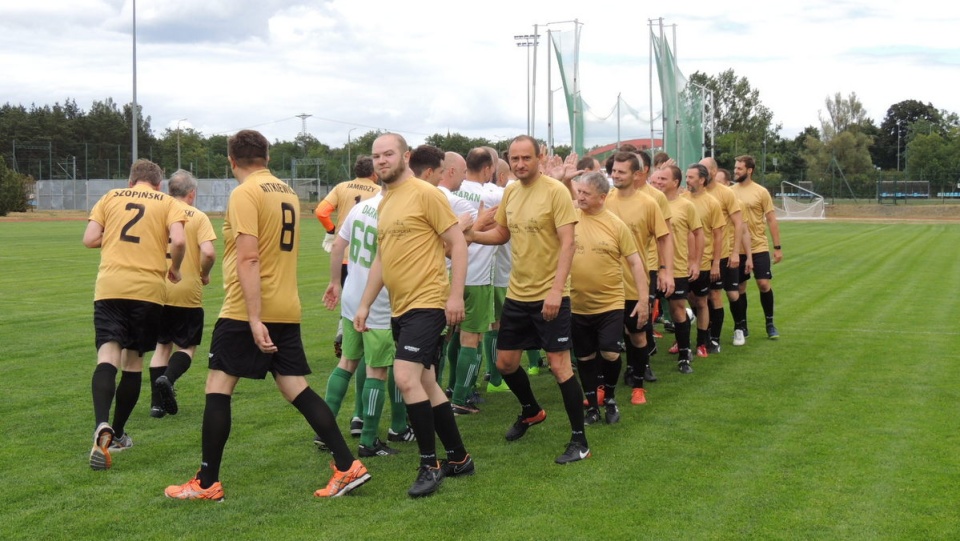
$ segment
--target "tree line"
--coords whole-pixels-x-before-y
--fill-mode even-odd
[[[706,145],[713,148],[719,165],[732,169],[735,156],[752,153],[759,163],[755,177],[772,188],[782,180],[812,181],[817,192],[840,174],[858,196],[870,197],[878,179],[930,180],[932,186],[950,187],[960,179],[960,121],[958,115],[912,99],[892,104],[878,123],[868,117],[856,94],[827,96],[817,122],[792,139],[780,136],[782,126],[773,122],[774,115],[747,80],[730,69],[714,76],[696,72],[689,81],[712,91],[714,98],[715,132]],[[33,179],[68,178],[126,178],[130,165],[132,104],[119,105],[108,97],[84,110],[72,99],[50,105],[3,104],[0,108],[0,156],[6,165],[0,164],[0,199],[4,199],[13,178],[27,184]],[[184,168],[203,178],[228,178],[226,135],[206,135],[191,128],[165,129],[157,135],[140,109],[137,141],[140,157],[151,159],[168,171]],[[352,159],[368,150],[380,132],[374,129],[341,147],[331,147],[308,134],[301,134],[292,141],[275,141],[271,148],[272,168],[282,178],[313,179],[329,185],[352,177]],[[426,137],[426,143],[463,154],[475,146],[491,146],[505,151],[508,142],[448,133]],[[553,150],[564,157],[571,150],[568,145]]]

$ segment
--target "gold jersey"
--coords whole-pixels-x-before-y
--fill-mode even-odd
[[[678,197],[669,202],[673,214],[670,225],[674,242],[674,250],[673,273],[674,277],[683,277],[688,276],[689,272],[688,262],[689,258],[689,248],[688,237],[689,233],[702,228],[701,222],[694,205],[687,199],[683,197]]]
[[[155,189],[143,182],[132,187],[110,190],[94,206],[88,219],[103,226],[101,249],[101,259],[95,289],[95,300],[112,299],[138,300],[160,304],[165,302],[166,291],[167,255],[169,240],[169,227],[176,222],[184,222],[186,217],[183,207],[176,199]]]
[[[186,245],[185,253],[181,268],[181,281],[176,284],[166,281],[166,300],[164,304],[171,306],[194,308],[202,307],[202,293],[200,245],[206,242],[216,241],[216,235],[209,219],[205,213],[183,202],[179,202],[183,208],[188,219],[184,227],[185,231]]]
[[[721,258],[727,258],[731,255],[734,245],[735,227],[731,216],[740,211],[740,205],[739,201],[731,188],[718,182],[714,181],[707,185],[706,189],[708,194],[716,198],[719,203],[725,222],[724,228],[723,245],[721,253]]]
[[[392,315],[396,318],[412,309],[435,308],[444,309],[449,295],[449,281],[444,253],[444,245],[440,235],[458,222],[444,193],[436,187],[416,177],[409,177],[398,185],[390,185],[378,207],[378,254],[381,260],[383,282],[389,294]]]
[[[605,207],[622,220],[633,234],[642,260],[647,271],[659,269],[657,240],[670,232],[660,207],[653,198],[638,190],[628,197],[624,197],[619,190],[613,189],[607,197]],[[637,292],[629,266],[623,261],[622,271],[626,300],[637,300],[641,298],[640,292]],[[642,298],[647,298],[647,292],[643,292]]]
[[[582,314],[597,314],[624,308],[624,280],[620,267],[625,257],[639,253],[633,236],[626,224],[606,208],[596,215],[585,214],[581,209],[576,209],[575,214],[578,220],[575,230],[575,249],[570,277],[571,289],[571,308],[573,313]]]
[[[774,211],[772,198],[768,190],[761,185],[751,181],[747,186],[742,183],[736,184],[731,187],[740,202],[744,221],[750,233],[752,254],[768,252],[769,248],[766,233],[765,219],[767,214]]]
[[[542,174],[527,186],[519,181],[511,183],[506,187],[495,217],[496,222],[509,229],[512,261],[507,297],[520,302],[534,302],[544,300],[551,289],[556,275],[560,252],[560,241],[557,235],[557,228],[569,224],[576,224],[577,220],[569,189],[557,180]],[[569,278],[561,295],[569,296]]]
[[[722,249],[722,246],[713,247],[713,230],[723,228],[726,222],[723,216],[719,202],[708,193],[704,192],[699,195],[695,195],[688,191],[682,194],[694,204],[701,222],[704,238],[704,247],[700,264],[700,271],[709,271],[712,266],[715,249]]]
[[[265,323],[301,323],[301,307],[297,282],[297,264],[300,236],[300,201],[294,190],[265,169],[252,173],[231,193],[223,227],[223,234],[225,246],[223,261],[223,276],[225,295],[220,317],[244,321],[248,321],[247,307],[237,272],[237,237],[243,233],[257,238],[260,274],[261,321]]]

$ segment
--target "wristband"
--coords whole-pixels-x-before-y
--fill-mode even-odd
[[[777,250],[781,250],[781,245],[774,245],[774,249]]]
[[[661,265],[660,264],[659,269],[666,269],[667,267],[663,265]]]

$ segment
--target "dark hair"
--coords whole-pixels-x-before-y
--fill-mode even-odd
[[[228,154],[240,167],[262,166],[266,167],[269,155],[269,141],[260,133],[253,130],[241,130],[228,139]]]
[[[750,155],[742,155],[735,158],[735,161],[743,163],[746,168],[755,171],[756,169],[756,162],[754,158]]]
[[[440,168],[444,160],[445,154],[441,149],[431,145],[423,144],[414,149],[410,155],[408,165],[416,177],[421,178],[422,173],[431,168],[435,170]]]
[[[581,158],[576,165],[577,170],[588,170],[588,169],[592,170],[594,166],[594,158],[591,156]]]
[[[620,162],[628,162],[632,173],[640,170],[640,159],[637,153],[622,151],[617,153],[613,157],[613,161]],[[612,162],[611,164],[611,172],[612,170]]]
[[[374,173],[374,168],[372,159],[370,156],[360,155],[355,162],[353,171],[356,178],[370,178]]]
[[[532,137],[528,135],[520,135],[512,139],[508,148],[515,143],[522,141],[526,141],[532,144],[535,152],[535,157],[540,157],[540,146],[538,142]]]
[[[678,166],[674,165],[670,165],[662,168],[662,170],[667,170],[671,175],[672,179],[678,183],[682,182],[683,173]]]
[[[159,187],[163,179],[163,172],[159,165],[147,159],[137,159],[131,166],[129,179],[130,183],[135,183],[141,181],[146,181],[155,187]]]
[[[492,166],[493,164],[492,156],[486,148],[478,147],[470,150],[467,155],[466,160],[466,166],[468,171],[475,173],[480,173],[483,168],[488,166]]]
[[[700,163],[695,163],[688,166],[688,169],[696,169],[699,177],[704,180],[703,185],[705,186],[709,184],[711,180],[708,168]]]
[[[665,152],[659,152],[654,155],[653,160],[654,167],[658,167],[664,163],[670,160],[669,154]]]
[[[718,168],[716,173],[723,173],[727,182],[729,182],[733,180],[732,174],[731,173],[728,169],[722,168]]]

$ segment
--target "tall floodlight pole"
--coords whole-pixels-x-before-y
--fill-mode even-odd
[[[537,64],[538,41],[539,35],[538,29],[539,25],[535,23],[533,26],[534,30],[533,35],[538,37],[534,40],[533,51],[533,62],[531,76],[531,83],[530,118],[529,135],[535,138],[536,94]]]
[[[901,171],[900,170],[900,154],[901,132],[900,128],[901,122],[899,119],[896,121],[897,131],[897,172]]]
[[[181,169],[181,154],[180,133],[181,133],[180,128],[180,123],[187,120],[186,118],[178,119],[176,128],[177,130],[177,166],[178,170]]]
[[[547,124],[548,128],[547,141],[548,155],[553,155],[553,107],[552,70],[552,32],[549,28],[547,31],[548,42],[547,47],[547,76],[548,98]]]
[[[357,129],[357,127],[349,128],[348,132],[347,155],[348,159],[347,166],[348,168],[352,167],[351,154],[351,145],[352,143],[351,138],[351,134],[353,130]],[[349,177],[349,171],[348,174]]]
[[[132,64],[133,68],[132,73],[132,88],[133,92],[132,99],[132,152],[131,163],[137,159],[138,153],[138,120],[137,89],[137,68],[136,39],[136,0],[132,1]]]
[[[523,35],[515,35],[514,37],[517,46],[526,48],[527,58],[527,70],[526,74],[527,88],[527,124],[526,133],[531,136],[532,130],[531,101],[531,86],[530,57],[531,55],[530,48],[536,46],[538,36],[535,34],[525,34]]]
[[[302,113],[296,116],[300,118],[302,122],[302,127],[300,135],[303,136],[303,146],[304,156],[306,156],[306,138],[305,140],[306,132],[306,119],[312,116],[311,114]]]

